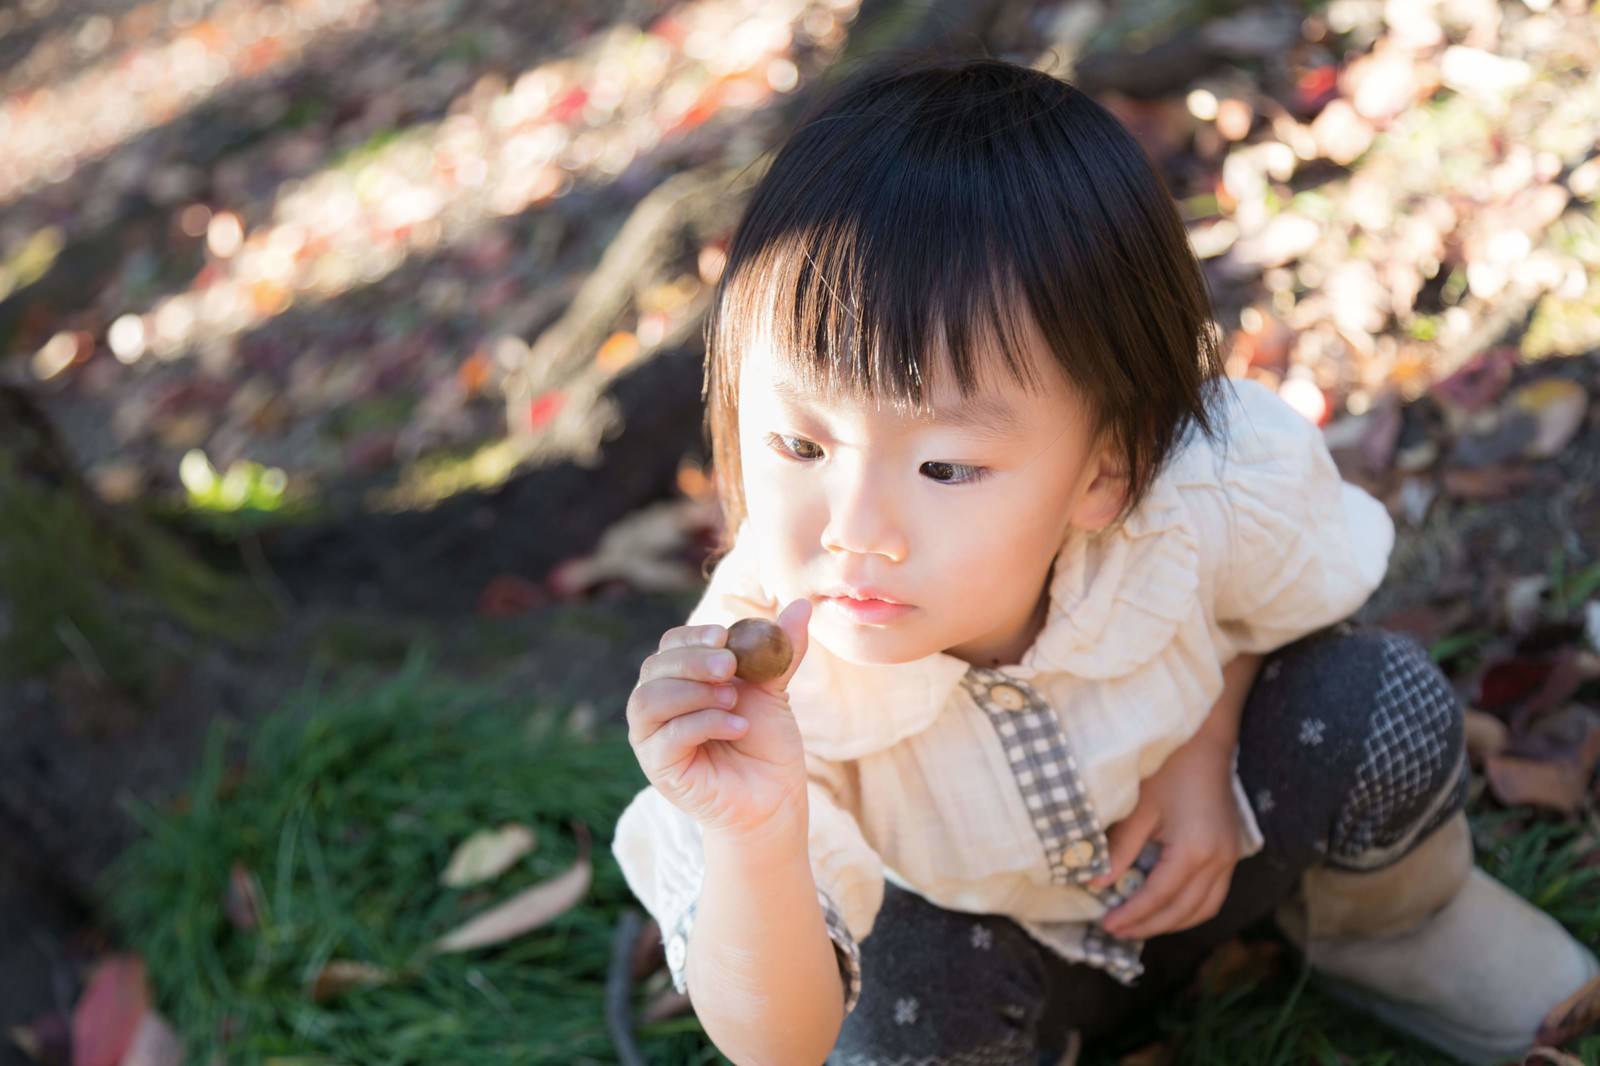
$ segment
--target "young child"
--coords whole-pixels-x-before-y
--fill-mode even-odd
[[[1053,77],[999,60],[925,59],[863,69],[839,84],[777,153],[736,233],[707,328],[708,425],[729,540],[698,606],[643,664],[628,710],[631,743],[650,782],[621,816],[613,848],[631,888],[662,928],[671,972],[718,1048],[736,1063],[1052,1063],[1080,1037],[1095,1038],[1171,993],[1216,945],[1270,914],[1336,992],[1465,1062],[1496,1062],[1527,1049],[1545,1013],[1600,973],[1596,960],[1555,922],[1475,869],[1463,809],[1466,782],[1461,711],[1449,684],[1414,640],[1348,621],[1383,578],[1394,530],[1382,505],[1340,479],[1318,431],[1261,385],[1223,377],[1206,289],[1170,195],[1128,132],[1093,100]],[[761,685],[735,679],[725,626],[750,615],[778,620],[795,647],[788,672]]]

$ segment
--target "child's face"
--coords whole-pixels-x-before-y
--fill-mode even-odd
[[[814,603],[811,637],[845,660],[870,664],[903,663],[941,651],[980,665],[1016,662],[1039,631],[1052,562],[1070,528],[1097,529],[1113,519],[1126,484],[1115,476],[1108,451],[1091,448],[1088,414],[1035,333],[1031,357],[1043,391],[1028,391],[998,365],[983,381],[978,401],[1000,405],[1013,416],[1010,425],[990,414],[970,425],[951,417],[964,406],[954,382],[941,366],[928,393],[933,420],[861,404],[829,404],[802,394],[797,377],[767,345],[745,352],[739,383],[739,443],[746,505],[767,589],[781,604],[804,596]],[[899,610],[852,611],[833,598],[847,588],[907,605]]]

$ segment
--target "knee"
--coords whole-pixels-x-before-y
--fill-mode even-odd
[[[1372,689],[1361,754],[1330,845],[1330,858],[1344,862],[1375,862],[1383,853],[1437,825],[1464,803],[1464,710],[1458,695],[1424,648],[1409,635],[1374,629],[1344,639],[1365,642],[1363,653],[1373,663]]]

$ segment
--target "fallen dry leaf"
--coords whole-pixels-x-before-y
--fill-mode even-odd
[[[1540,1045],[1563,1045],[1600,1024],[1600,976],[1592,979],[1566,1000],[1550,1011],[1542,1021],[1536,1039]]]
[[[1443,471],[1443,485],[1446,492],[1452,496],[1464,499],[1497,499],[1533,485],[1539,480],[1538,473],[1522,465],[1507,464],[1474,468],[1449,467]]]
[[[261,909],[260,890],[254,876],[243,863],[237,861],[232,864],[224,906],[225,915],[235,928],[247,931],[258,927]]]
[[[1386,630],[1408,633],[1425,646],[1431,646],[1454,632],[1475,616],[1477,609],[1469,600],[1455,599],[1439,603],[1429,603],[1391,612],[1383,616],[1377,623]]]
[[[564,914],[584,898],[591,882],[590,839],[586,826],[576,823],[580,844],[580,854],[573,866],[560,875],[531,887],[477,916],[437,940],[431,950],[440,953],[458,952],[496,944],[529,932]]]
[[[1497,717],[1469,707],[1465,713],[1465,727],[1466,747],[1473,766],[1482,767],[1490,757],[1500,754],[1505,747],[1508,739],[1508,729]]]
[[[1510,716],[1510,724],[1514,735],[1529,731],[1533,722],[1555,708],[1562,707],[1576,694],[1584,680],[1577,647],[1562,645],[1549,658],[1550,668],[1539,688]]]
[[[1587,790],[1587,777],[1571,762],[1555,762],[1500,755],[1486,759],[1485,771],[1491,790],[1499,801],[1506,806],[1529,805],[1571,814],[1581,809],[1585,801]]]
[[[66,1066],[71,1062],[70,1019],[62,1013],[53,1012],[39,1017],[25,1024],[9,1027],[8,1034],[13,1043],[31,1059],[46,1066]]]
[[[1519,388],[1511,395],[1508,405],[1532,418],[1536,426],[1536,435],[1525,450],[1524,455],[1536,458],[1552,457],[1560,453],[1583,423],[1589,403],[1587,390],[1577,382],[1561,378],[1549,377]]]
[[[372,964],[353,960],[331,959],[325,963],[311,983],[310,996],[315,1002],[325,1002],[356,989],[383,985],[394,981],[398,976],[394,971]]]
[[[471,835],[456,848],[440,880],[447,887],[459,888],[488,881],[498,876],[535,848],[537,841],[536,833],[526,825],[509,823],[497,829],[480,830]]]
[[[1527,1053],[1523,1061],[1523,1066],[1587,1066],[1582,1060],[1555,1047],[1535,1047]]]
[[[1173,1060],[1173,1049],[1162,1043],[1152,1043],[1119,1058],[1119,1066],[1165,1066]]]
[[[1237,938],[1220,945],[1203,963],[1197,976],[1200,987],[1212,995],[1226,992],[1246,982],[1258,981],[1276,972],[1282,953],[1282,945],[1273,941],[1261,940],[1247,943]]]
[[[130,1045],[149,1006],[145,964],[139,956],[125,955],[108,958],[96,967],[72,1014],[72,1066],[118,1066]]]
[[[1514,733],[1506,754],[1536,759],[1570,761],[1588,772],[1600,761],[1600,712],[1579,704],[1573,704],[1540,717],[1523,733]]]

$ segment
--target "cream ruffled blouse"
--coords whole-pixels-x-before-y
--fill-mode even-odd
[[[1394,540],[1393,522],[1380,502],[1341,479],[1319,431],[1265,387],[1239,379],[1228,396],[1225,450],[1195,433],[1156,479],[1148,496],[1124,522],[1096,535],[1070,535],[1053,565],[1046,624],[1018,664],[986,669],[942,653],[891,666],[856,665],[813,643],[788,688],[810,768],[809,843],[813,874],[852,1010],[860,991],[859,942],[870,933],[889,879],[946,909],[1007,915],[1055,952],[1130,983],[1140,974],[1140,942],[1111,938],[1097,920],[1141,884],[1145,862],[1109,889],[1093,890],[1085,883],[1109,867],[1105,830],[1134,809],[1141,782],[1197,730],[1223,689],[1222,666],[1241,653],[1265,653],[1354,613],[1381,582]],[[631,802],[618,821],[613,850],[631,889],[665,932],[669,967],[679,991],[703,868],[699,827],[649,787]],[[687,624],[729,623],[746,616],[775,617],[779,604],[765,592],[748,543],[741,540],[720,562]],[[1236,771],[1233,780],[1246,856],[1260,850],[1264,841]]]

